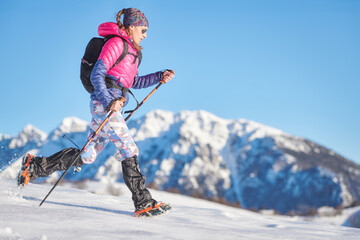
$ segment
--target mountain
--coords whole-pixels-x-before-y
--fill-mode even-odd
[[[306,139],[290,135],[277,129],[244,119],[231,120],[223,119],[204,111],[186,111],[175,113],[157,110],[149,113],[142,117],[127,123],[140,150],[139,162],[148,184],[153,188],[216,201],[253,210],[272,209],[281,214],[295,214],[306,215],[314,213],[320,207],[327,206],[339,209],[360,204],[360,166],[346,159],[329,149]],[[80,147],[86,142],[88,124],[81,120],[73,117],[64,119],[60,126],[46,137],[37,130],[33,138],[28,136],[29,141],[19,144],[19,150],[9,143],[14,139],[19,139],[19,136],[0,138],[2,166],[8,165],[9,159],[15,159],[24,153],[24,149],[35,149],[37,154],[46,156],[66,147],[73,146],[71,142],[61,136],[65,134]],[[111,184],[122,180],[120,163],[114,157],[116,150],[110,143],[93,164],[85,166],[79,174],[67,174],[65,179],[69,181],[78,181],[89,179]],[[18,159],[1,174],[16,177],[16,169],[20,164]]]
[[[12,162],[17,159],[22,155],[24,155],[27,151],[41,147],[47,138],[47,134],[46,134],[32,125],[27,125],[17,136],[13,137],[8,136],[0,133],[0,169],[4,168]]]

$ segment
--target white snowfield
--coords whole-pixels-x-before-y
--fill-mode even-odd
[[[124,184],[116,184],[119,196],[114,196],[103,194],[93,194],[106,191],[106,185],[98,182],[83,183],[83,187],[88,191],[71,188],[66,184],[62,186],[58,186],[43,205],[39,207],[40,202],[50,189],[52,185],[32,184],[23,189],[18,189],[14,180],[4,180],[0,181],[0,239],[39,239],[43,240],[64,239],[191,239],[242,239],[269,240],[278,239],[341,240],[360,239],[360,229],[332,225],[322,222],[309,222],[294,218],[282,216],[268,216],[207,201],[159,191],[151,190],[155,199],[172,203],[173,210],[163,215],[150,218],[134,218],[133,209],[130,193]]]

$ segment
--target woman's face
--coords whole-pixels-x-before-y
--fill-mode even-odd
[[[137,44],[139,44],[143,39],[147,37],[147,29],[149,29],[145,26],[131,26],[130,29],[130,36],[133,41]]]

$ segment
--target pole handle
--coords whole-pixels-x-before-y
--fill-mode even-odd
[[[175,74],[174,70],[170,69],[167,69],[169,70],[165,70],[171,72],[173,74]],[[166,83],[162,80],[161,79],[160,83],[164,84]]]
[[[125,123],[134,113],[134,112],[138,110],[148,99],[161,85],[165,84],[166,83],[161,80],[159,84],[143,99],[136,109],[130,113],[129,114],[125,119]],[[174,70],[170,69],[171,70],[166,70],[172,73],[173,74],[175,74]]]

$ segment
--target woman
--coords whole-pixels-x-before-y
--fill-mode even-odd
[[[115,157],[122,162],[123,180],[131,192],[135,208],[135,216],[150,216],[160,214],[170,209],[171,205],[164,203],[157,203],[152,197],[145,185],[145,177],[141,174],[137,158],[139,151],[119,110],[128,103],[128,96],[127,89],[132,88],[136,89],[149,87],[159,83],[160,81],[164,83],[170,81],[174,75],[172,71],[161,71],[143,76],[138,76],[138,67],[141,50],[140,42],[147,37],[148,21],[145,16],[140,10],[133,8],[128,8],[120,11],[117,15],[117,23],[109,22],[101,24],[98,29],[99,35],[104,37],[113,36],[107,40],[93,69],[90,77],[94,90],[91,95],[90,105],[92,117],[89,136],[96,130],[106,117],[109,111],[113,112],[109,120],[77,160],[73,166],[80,166],[94,162],[99,153],[103,150],[110,140],[114,143],[118,151]],[[22,166],[17,183],[22,186],[26,185],[30,179],[33,180],[39,177],[45,177],[56,171],[65,170],[77,156],[80,150],[73,148],[68,148],[48,157],[37,157],[27,154],[23,159]],[[126,43],[128,47],[128,53],[120,63],[115,64],[124,50]],[[120,19],[123,14],[123,23]]]

